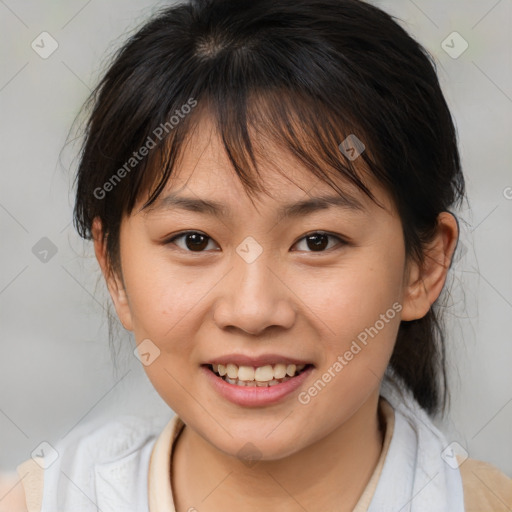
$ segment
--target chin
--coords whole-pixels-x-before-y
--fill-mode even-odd
[[[220,439],[216,437],[207,437],[208,442],[214,447],[225,454],[247,462],[248,467],[256,461],[272,461],[279,460],[294,454],[300,450],[302,446],[298,441],[298,436],[294,436],[288,429],[282,428],[281,436],[277,431],[271,432],[277,427],[275,422],[273,427],[269,429],[263,428],[249,432],[240,433],[229,429],[229,425],[224,425],[232,435],[232,437],[224,433]]]

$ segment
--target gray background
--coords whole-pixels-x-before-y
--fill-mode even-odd
[[[71,226],[72,179],[76,164],[76,145],[64,146],[73,119],[99,77],[109,54],[162,2],[125,0],[22,1],[0,0],[1,67],[0,76],[1,147],[2,167],[0,178],[0,270],[0,469],[12,470],[44,440],[53,443],[84,422],[125,412],[171,416],[172,412],[153,389],[133,353],[134,341],[123,334],[117,370],[113,368],[109,348],[105,307],[108,300],[90,244],[81,242]],[[510,145],[512,102],[512,4],[510,0],[428,1],[399,0],[374,3],[401,19],[404,27],[434,55],[443,89],[456,120],[470,204],[457,212],[462,232],[461,245],[446,286],[451,286],[447,311],[452,402],[450,418],[442,425],[450,441],[457,441],[474,458],[487,460],[512,477],[512,371],[512,347],[509,320],[512,315],[512,182]],[[58,42],[58,49],[45,60],[31,48],[31,42],[45,30]],[[457,58],[450,57],[440,44],[455,30],[470,44],[467,50]],[[58,251],[42,262],[31,250],[45,236]]]

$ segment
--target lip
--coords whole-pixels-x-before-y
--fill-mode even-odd
[[[298,375],[284,382],[268,387],[252,387],[240,386],[228,383],[211,371],[207,365],[202,365],[201,368],[209,382],[217,393],[234,404],[245,407],[261,407],[277,403],[283,400],[301,386],[313,371],[314,367],[311,363],[307,368]],[[298,363],[302,365],[308,363]]]
[[[226,365],[230,363],[235,364],[238,366],[246,366],[259,367],[267,365],[284,364],[293,364],[298,365],[302,364],[306,365],[312,363],[309,361],[305,361],[292,357],[276,354],[263,354],[256,357],[252,357],[241,354],[232,354],[218,357],[219,358],[213,358],[203,364],[208,365],[219,364]]]

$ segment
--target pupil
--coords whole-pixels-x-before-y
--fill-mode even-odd
[[[191,250],[199,250],[199,251],[203,249],[207,246],[206,236],[199,233],[195,233],[187,235],[186,240],[187,248]],[[192,240],[192,244],[188,243]]]
[[[307,237],[308,245],[309,249],[325,249],[325,248],[328,244],[327,239],[328,241],[328,236],[324,234],[315,234]],[[323,238],[323,241],[318,241],[319,238]],[[310,242],[314,242],[312,243],[310,245]],[[316,239],[316,242],[313,241]]]

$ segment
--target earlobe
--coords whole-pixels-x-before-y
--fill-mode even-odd
[[[106,241],[103,237],[101,221],[99,218],[95,218],[92,227],[92,231],[95,253],[107,286],[110,295],[114,304],[118,317],[125,329],[132,331],[133,329],[130,307],[124,284],[122,280],[110,265],[107,252]]]
[[[403,301],[402,320],[408,321],[423,318],[428,312],[431,306],[438,298],[443,288],[459,236],[458,224],[455,216],[448,212],[442,212],[438,217],[438,223],[437,232],[433,240],[425,250],[425,258],[422,265],[415,262],[410,264]]]
[[[112,277],[111,280],[107,281],[107,285],[119,319],[126,330],[133,331],[131,312],[127,295],[124,287],[119,281],[117,277]]]

